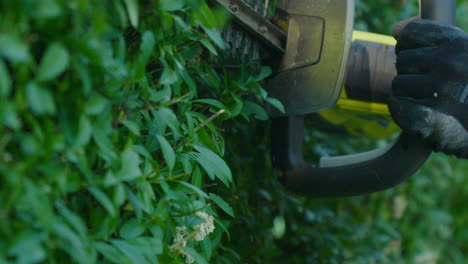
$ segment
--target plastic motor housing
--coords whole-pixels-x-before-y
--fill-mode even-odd
[[[354,14],[354,0],[345,1],[341,0],[278,0],[278,8],[289,14],[289,23],[286,50],[284,55],[279,63],[279,68],[275,75],[269,80],[266,86],[270,95],[280,100],[283,104],[288,114],[298,115],[316,112],[329,108],[336,104],[343,86],[353,26]]]

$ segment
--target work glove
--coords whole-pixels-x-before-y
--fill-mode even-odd
[[[435,151],[439,151],[462,158],[468,158],[468,34],[456,27],[445,25],[429,20],[416,19],[410,22],[404,22],[396,26],[394,30],[394,35],[398,41],[395,49],[397,55],[396,66],[398,74],[392,82],[393,96],[389,101],[389,108],[394,121],[406,132],[421,137],[431,145]]]

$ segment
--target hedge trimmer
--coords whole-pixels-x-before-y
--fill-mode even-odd
[[[391,95],[391,82],[396,73],[395,69],[394,40],[390,37],[363,32],[353,32],[354,10],[354,0],[278,0],[276,10],[277,16],[273,23],[265,17],[269,1],[253,4],[238,0],[215,0],[228,9],[239,25],[279,56],[271,64],[276,73],[265,83],[268,93],[282,102],[286,110],[286,114],[272,112],[272,159],[274,167],[280,171],[280,176],[286,187],[294,191],[313,196],[329,196],[333,197],[365,194],[390,188],[398,184],[416,172],[424,164],[432,150],[419,138],[403,133],[392,143],[380,149],[352,155],[332,157],[322,157],[317,165],[308,163],[303,160],[303,137],[304,115],[321,112],[335,106],[370,113],[384,114],[388,112],[385,102]],[[455,14],[455,0],[440,1],[436,0],[420,0],[420,14],[422,18],[433,19],[449,24],[454,24]]]

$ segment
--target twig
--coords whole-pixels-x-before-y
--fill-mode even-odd
[[[182,97],[175,98],[170,101],[166,103],[158,104],[160,105],[155,105],[152,103],[150,103],[141,107],[134,109],[133,111],[147,110],[151,108],[157,109],[163,107],[167,107],[171,106],[180,102],[191,95],[192,95],[192,91],[188,93],[181,96]]]
[[[189,173],[184,173],[180,174],[166,178],[154,180],[152,181],[148,181],[151,183],[158,183],[166,181],[170,181],[178,179],[183,177],[189,175]]]
[[[194,129],[195,133],[196,132],[200,129],[204,127],[209,123],[211,122],[222,114],[226,112],[224,109],[221,109],[206,120],[201,124]]]
[[[182,101],[184,99],[190,96],[191,94],[192,96],[192,92],[189,92],[185,94],[180,97],[176,98],[172,100],[167,103],[162,104],[163,107],[167,107],[178,103]]]

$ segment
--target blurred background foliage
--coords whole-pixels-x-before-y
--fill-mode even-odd
[[[270,74],[269,68],[253,69],[244,65],[225,64],[226,45],[217,30],[228,20],[224,11],[201,0],[94,1],[68,0],[2,0],[0,4],[0,163],[0,263],[217,263],[465,263],[468,238],[466,205],[468,162],[436,153],[419,173],[398,187],[381,193],[345,199],[312,199],[287,192],[277,180],[269,159],[269,120],[263,107],[268,104],[281,108],[277,101],[268,97],[260,82]],[[361,0],[356,3],[356,29],[390,34],[393,22],[417,14],[417,1]],[[305,142],[311,158],[327,153],[332,155],[351,153],[386,143],[318,130],[311,122],[307,127]],[[458,24],[466,31],[468,12],[467,4],[459,1]]]

